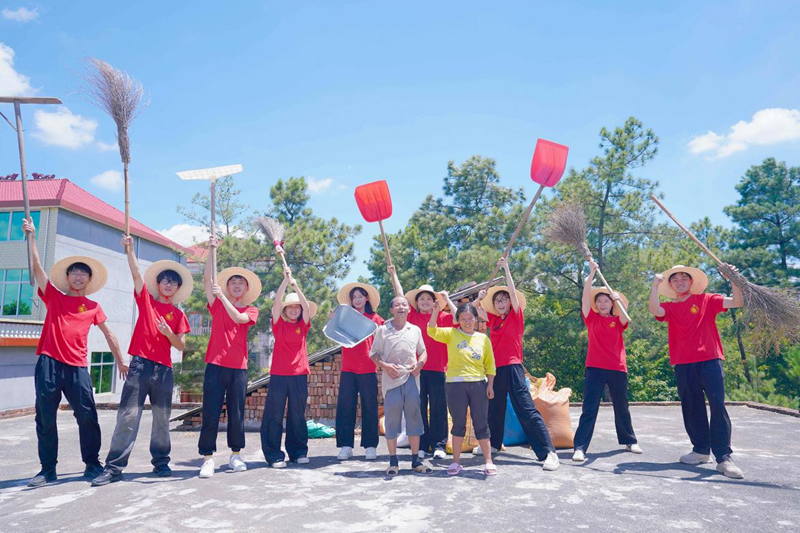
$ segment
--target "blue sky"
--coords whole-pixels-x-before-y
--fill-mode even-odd
[[[141,80],[152,102],[131,127],[132,214],[146,224],[179,239],[191,233],[175,210],[202,189],[199,183],[181,182],[173,172],[242,162],[246,171],[235,178],[250,206],[262,209],[269,205],[268,188],[280,178],[305,175],[318,185],[310,204],[318,215],[358,224],[361,220],[352,197],[354,186],[377,179],[389,181],[395,210],[386,230],[400,229],[427,194],[439,194],[448,159],[459,163],[474,153],[496,158],[503,183],[534,189],[527,174],[536,138],[546,138],[570,146],[569,166],[582,167],[598,152],[598,131],[636,115],[661,138],[660,155],[637,175],[660,181],[672,211],[688,222],[707,215],[716,223],[728,223],[722,209],[736,200],[735,184],[748,167],[770,156],[800,166],[800,31],[800,3],[794,2],[413,2],[159,2],[141,1],[133,3],[0,1],[0,91],[61,97],[65,108],[24,109],[29,170],[68,178],[121,209],[123,192],[113,189],[121,167],[111,120],[80,96],[82,58],[95,55]],[[0,122],[0,175],[18,171],[15,133]],[[356,242],[358,262],[352,275],[367,274],[363,264],[376,226],[368,225]],[[2,103],[0,111],[11,115],[13,107]]]

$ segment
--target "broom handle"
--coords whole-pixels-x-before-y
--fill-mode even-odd
[[[524,214],[509,242],[506,247],[502,257],[507,259],[511,249],[522,228],[527,221],[531,213],[535,203],[536,203],[545,187],[544,185],[540,185],[540,186]],[[494,269],[489,279],[489,283],[487,286],[487,290],[491,285],[499,269],[499,267],[496,263]]]
[[[383,228],[382,220],[378,221],[384,247],[387,259],[388,266],[392,266],[392,261],[389,248],[387,239],[385,233],[384,226]]]
[[[215,209],[216,193],[216,182],[212,178],[210,189],[211,226],[211,234],[214,239],[216,239]],[[212,276],[212,284],[216,284],[217,267],[216,256],[216,246],[211,248]]]
[[[613,293],[613,291],[603,275],[600,269],[598,267],[597,273],[603,286],[611,293]],[[632,321],[631,320],[630,316],[620,300],[617,306],[628,322]]]
[[[18,139],[18,146],[20,162],[21,178],[23,197],[24,215],[27,220],[31,220],[27,181],[24,142],[20,103],[15,100],[14,105],[16,124],[16,131]],[[26,246],[28,266],[29,280],[30,286],[33,287],[35,283],[35,278],[33,274],[32,260],[30,250],[30,248]],[[26,235],[26,241],[30,238]]]
[[[130,206],[129,197],[129,175],[128,164],[124,162],[124,193],[125,197],[124,202],[124,213],[125,235],[130,235],[130,213],[129,204]]]
[[[284,268],[288,268],[288,265],[285,259],[285,257],[284,253],[280,252],[278,254],[282,260],[282,262],[284,266]]]
[[[676,223],[678,227],[684,231],[696,244],[720,266],[724,264],[717,256],[686,227],[678,220],[656,196],[652,194],[651,198],[665,213],[670,218]]]

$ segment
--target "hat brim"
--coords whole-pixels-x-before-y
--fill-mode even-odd
[[[441,310],[445,312],[448,308],[448,303],[444,296],[439,292],[435,291],[430,285],[423,285],[420,287],[410,291],[405,294],[405,297],[410,305],[419,313],[419,309],[417,305],[416,299],[419,294],[423,292],[429,292],[435,295],[436,300],[440,303]]]
[[[229,267],[217,274],[217,283],[221,288],[226,297],[233,303],[234,299],[227,290],[227,284],[229,279],[234,276],[242,276],[248,283],[248,291],[236,302],[242,306],[249,305],[259,297],[262,291],[262,285],[258,276],[250,270],[238,267]]]
[[[92,271],[92,275],[90,281],[83,291],[82,296],[86,296],[98,292],[106,283],[108,278],[108,274],[104,265],[99,261],[87,256],[69,256],[55,263],[51,269],[50,276],[50,280],[53,285],[65,294],[69,293],[70,287],[67,278],[67,270],[72,264],[81,262],[87,264]]]
[[[146,288],[153,298],[159,298],[157,277],[165,270],[174,270],[181,278],[182,284],[170,299],[170,303],[177,304],[182,303],[190,296],[193,289],[193,277],[187,268],[179,263],[169,260],[161,260],[153,263],[147,268],[143,276]]]
[[[596,303],[596,296],[599,294],[606,294],[610,297],[610,293],[604,286],[599,288],[591,288],[591,309],[598,313],[599,313]],[[624,304],[625,309],[627,309],[629,304],[628,300],[623,293],[617,292],[621,300]],[[619,316],[620,315],[619,302],[614,302],[614,308],[616,311],[616,315]]]
[[[511,292],[508,286],[493,286],[487,290],[486,296],[484,298],[481,303],[481,307],[488,313],[496,315],[500,314],[495,307],[493,302],[495,293],[502,291]],[[524,311],[526,307],[526,297],[521,291],[514,289],[519,302],[520,312]]]
[[[309,320],[317,314],[318,306],[315,302],[308,301],[309,311],[310,315]],[[284,308],[290,305],[301,305],[299,301],[293,299],[289,301],[284,300],[281,304],[281,311],[282,313]],[[297,293],[292,293],[293,295]]]
[[[356,288],[361,288],[367,292],[369,302],[375,312],[378,308],[380,303],[380,294],[376,287],[363,283],[357,282],[353,282],[347,284],[341,288],[337,296],[338,303],[344,305],[351,305],[350,296],[351,291]]]
[[[658,285],[658,291],[661,295],[671,299],[678,299],[678,294],[669,286],[669,278],[674,274],[680,272],[686,273],[692,277],[692,283],[690,290],[690,294],[701,294],[708,288],[708,277],[702,270],[692,267],[687,267],[682,265],[678,265],[660,274],[664,277],[664,281]]]

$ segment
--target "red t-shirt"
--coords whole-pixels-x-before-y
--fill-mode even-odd
[[[238,324],[230,317],[224,304],[216,297],[212,305],[206,305],[212,316],[212,327],[205,362],[228,368],[241,369],[246,369],[248,360],[248,347],[247,340],[249,328],[256,324],[258,316],[258,309],[252,306],[240,307],[235,307],[238,312],[246,314],[250,319],[248,323]]]
[[[68,365],[80,367],[87,367],[88,335],[90,326],[104,323],[108,319],[99,304],[83,296],[69,296],[62,293],[48,281],[44,294],[39,287],[38,294],[48,310],[37,348],[37,354],[46,355]]]
[[[589,315],[583,318],[587,328],[589,342],[585,367],[597,368],[618,371],[627,372],[625,347],[623,338],[623,334],[629,323],[623,324],[618,316],[603,316],[591,309]]]
[[[427,330],[429,321],[431,315],[418,312],[414,307],[411,307],[407,321],[416,326],[421,330],[424,344],[426,348],[427,360],[423,368],[425,370],[441,372],[446,372],[448,359],[447,354],[447,345],[435,340],[430,337]],[[458,327],[451,314],[440,311],[437,320],[437,327]]]
[[[352,348],[342,348],[342,366],[341,370],[358,374],[367,374],[376,372],[376,366],[369,356],[370,351],[375,337],[371,336]],[[384,319],[375,313],[371,315],[364,315],[379,326],[384,325]]]
[[[307,335],[310,329],[310,321],[307,325],[303,318],[297,322],[288,322],[281,316],[272,327],[274,342],[272,361],[270,371],[270,375],[291,376],[305,375],[310,373],[306,340]]]
[[[717,294],[704,293],[691,296],[683,302],[668,302],[660,304],[666,314],[662,317],[655,317],[660,321],[666,321],[668,325],[668,332],[670,361],[671,365],[692,363],[718,359],[724,359],[723,349],[716,325],[716,315],[727,311],[723,306],[724,296]]]
[[[514,364],[522,364],[523,359],[522,344],[524,329],[524,318],[523,313],[514,311],[513,306],[505,318],[487,312],[488,318],[488,329],[494,353],[496,367],[506,366]]]
[[[174,333],[179,335],[190,331],[188,320],[182,311],[172,304],[162,303],[157,300],[147,291],[147,287],[144,285],[139,295],[134,294],[138,310],[138,316],[128,351],[130,355],[139,356],[172,368],[171,355],[171,344],[168,338],[159,332],[155,322],[163,317]]]

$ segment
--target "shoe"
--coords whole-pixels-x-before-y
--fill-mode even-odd
[[[213,476],[215,471],[215,463],[212,457],[208,457],[204,462],[200,470],[199,477],[202,478],[209,478]]]
[[[556,452],[549,452],[548,455],[543,464],[543,470],[548,471],[554,471],[558,469],[560,465],[560,462]]]
[[[57,475],[55,471],[40,471],[37,475],[30,479],[26,486],[31,487],[40,487],[53,482],[57,481]]]
[[[280,469],[288,467],[286,461],[276,461],[270,464],[270,468]]]
[[[420,460],[421,460],[425,459],[427,455],[425,451],[421,450],[419,450],[417,455]]]
[[[585,453],[584,451],[580,449],[576,449],[573,454],[572,459],[575,462],[584,462],[586,459]]]
[[[697,465],[701,464],[710,463],[710,454],[701,454],[693,451],[689,453],[680,457],[680,462],[684,464],[693,465]]]
[[[433,454],[433,458],[436,459],[446,459],[447,455],[445,450],[440,449],[436,449]]]
[[[730,456],[726,456],[723,461],[718,463],[716,467],[716,470],[721,473],[725,476],[729,478],[736,479],[743,479],[744,477],[742,470],[737,466],[735,465]]]
[[[301,465],[308,464],[310,463],[310,459],[306,456],[301,456],[294,460],[294,462]]]
[[[626,445],[626,451],[635,454],[640,454],[644,453],[640,446],[636,443],[632,444]]]
[[[232,471],[237,472],[242,472],[247,470],[247,466],[245,462],[241,458],[239,454],[231,454],[229,461],[229,467]]]
[[[484,455],[480,446],[478,446],[473,449],[473,455]],[[491,452],[492,454],[496,454],[498,453],[498,449],[494,447],[491,447]]]
[[[157,477],[171,477],[172,471],[168,465],[164,464],[165,465],[160,465],[153,468],[153,473],[155,473]]]
[[[115,482],[119,481],[123,479],[122,472],[116,474],[109,470],[105,470],[98,476],[93,479],[90,486],[96,487],[103,486]]]
[[[90,464],[86,464],[83,476],[88,478],[93,479],[101,475],[104,471],[103,466],[99,463],[94,463]]]
[[[377,452],[376,448],[372,447],[370,447],[365,449],[365,459],[368,460],[373,460],[377,459]]]
[[[337,457],[338,460],[346,460],[352,457],[353,451],[352,447],[347,446],[343,446],[345,447],[342,447]]]

